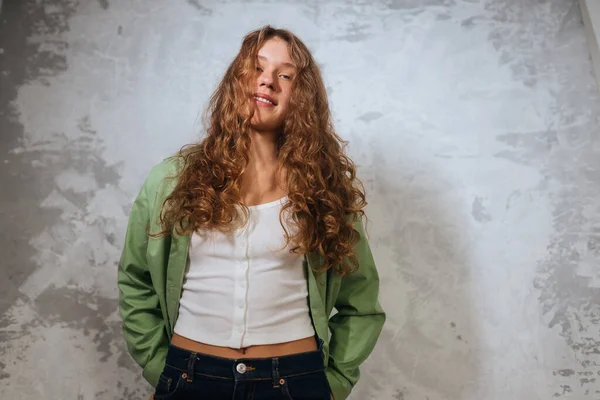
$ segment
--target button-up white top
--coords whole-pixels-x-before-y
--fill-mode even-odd
[[[185,274],[178,318],[174,330],[177,334],[202,343],[233,348],[244,348],[252,345],[281,343],[313,336],[315,332],[309,314],[306,272],[303,267],[303,255],[289,253],[288,248],[282,249],[285,243],[283,230],[279,221],[281,206],[288,198],[284,197],[276,201],[249,207],[250,213],[248,224],[226,235],[216,230],[192,234],[189,257],[190,261]]]

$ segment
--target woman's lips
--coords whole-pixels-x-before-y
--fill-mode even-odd
[[[275,105],[271,102],[268,100],[258,96],[255,96],[254,99],[255,103],[260,107],[274,107]]]

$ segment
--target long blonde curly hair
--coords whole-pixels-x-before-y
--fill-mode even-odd
[[[280,38],[287,42],[289,54],[299,70],[293,82],[289,108],[277,140],[278,162],[277,177],[283,167],[286,172],[287,200],[283,205],[279,219],[285,233],[286,246],[292,243],[288,251],[299,254],[314,252],[322,255],[323,263],[316,272],[334,268],[343,276],[358,269],[358,262],[353,249],[360,236],[353,226],[356,218],[364,216],[363,208],[367,205],[362,182],[357,178],[355,164],[344,152],[347,143],[338,136],[333,128],[326,90],[319,68],[305,44],[290,31],[267,26],[246,34],[239,51],[210,99],[204,114],[204,119],[207,135],[201,142],[184,145],[175,156],[180,162],[176,185],[163,204],[160,220],[163,231],[152,236],[168,234],[174,229],[179,236],[202,230],[216,229],[222,232],[231,232],[234,226],[245,225],[249,216],[249,209],[241,201],[241,178],[248,164],[251,141],[248,133],[254,112],[255,75],[258,51],[270,38]],[[292,235],[281,217],[287,211],[295,228]]]

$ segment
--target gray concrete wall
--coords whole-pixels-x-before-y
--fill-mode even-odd
[[[594,68],[596,79],[599,84],[598,85],[600,88],[600,49],[599,45],[600,37],[600,1],[596,0],[579,0],[586,35]]]
[[[0,14],[0,261],[0,399],[144,399],[150,390],[124,348],[117,309],[116,265],[122,245],[129,207],[150,167],[198,135],[197,117],[246,32],[267,23],[290,28],[306,41],[323,67],[338,130],[351,144],[349,150],[367,187],[370,241],[382,276],[382,302],[389,314],[388,323],[351,399],[427,400],[600,399],[600,151],[599,128],[600,104],[577,0],[461,0],[315,1],[142,1],[6,0]]]

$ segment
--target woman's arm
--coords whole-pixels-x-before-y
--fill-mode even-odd
[[[326,372],[333,396],[337,400],[345,400],[360,377],[359,367],[368,357],[374,348],[386,319],[386,315],[378,302],[379,290],[379,277],[364,229],[362,218],[358,215],[354,227],[361,237],[355,248],[359,264],[357,271],[342,278],[340,290],[335,305],[337,312],[329,321],[329,327],[331,331],[330,348],[330,357]]]
[[[149,209],[146,180],[132,207],[129,219],[124,246],[118,267],[119,309],[122,320],[123,333],[128,350],[133,358],[143,369],[143,376],[152,386],[156,386],[158,379],[157,371],[163,371],[168,345],[168,338],[157,295],[152,283],[151,277],[146,260],[146,253],[148,238],[146,230],[149,224]]]

